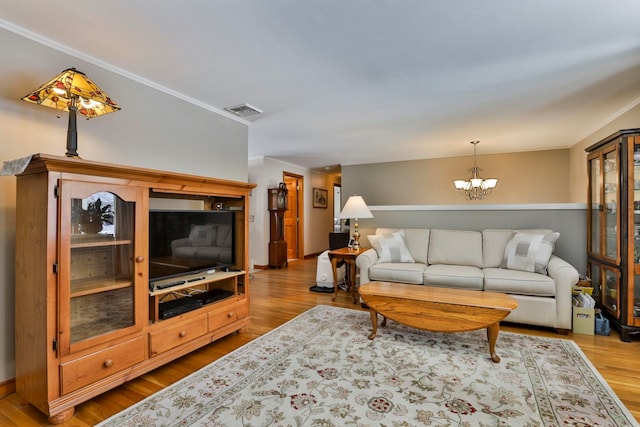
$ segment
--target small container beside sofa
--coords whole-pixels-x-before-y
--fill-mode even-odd
[[[481,231],[472,231],[433,229],[401,229],[377,228],[375,235],[367,236],[373,247],[357,257],[356,264],[360,272],[360,285],[372,281],[382,281],[477,290],[507,293],[516,299],[519,305],[504,321],[555,328],[558,333],[565,334],[572,329],[572,288],[578,281],[579,275],[577,270],[567,262],[553,254],[554,244],[560,234],[549,230],[507,230],[489,229]]]

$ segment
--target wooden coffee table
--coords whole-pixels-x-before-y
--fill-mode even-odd
[[[518,306],[517,300],[508,295],[500,293],[427,286],[374,281],[360,286],[359,291],[361,297],[369,307],[373,326],[369,339],[373,339],[377,332],[377,313],[381,314],[383,318],[382,326],[386,325],[387,318],[412,327],[437,332],[461,332],[486,328],[492,362],[498,363],[501,359],[495,352],[495,346],[499,332],[499,323]]]

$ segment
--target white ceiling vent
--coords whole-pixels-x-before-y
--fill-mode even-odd
[[[225,107],[225,110],[229,111],[241,117],[247,117],[257,115],[263,113],[263,111],[249,104],[245,103],[243,104],[237,105],[229,107]]]

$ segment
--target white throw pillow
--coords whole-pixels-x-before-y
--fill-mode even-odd
[[[367,236],[371,245],[376,251],[379,257],[378,262],[390,262],[413,263],[415,262],[407,248],[403,231],[400,230],[393,233],[384,235],[371,235]]]
[[[555,243],[559,237],[559,233],[553,232],[554,233],[540,234],[516,233],[507,244],[503,259],[502,268],[547,274],[547,268],[549,260],[553,252]]]

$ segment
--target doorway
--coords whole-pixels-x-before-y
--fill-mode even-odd
[[[287,188],[288,208],[284,214],[284,238],[287,244],[287,257],[289,260],[296,259],[304,258],[303,241],[303,193],[303,176],[286,172],[283,172],[283,180]]]
[[[333,232],[340,232],[342,228],[341,224],[340,215],[341,210],[342,206],[341,189],[341,184],[334,184],[333,193]]]

